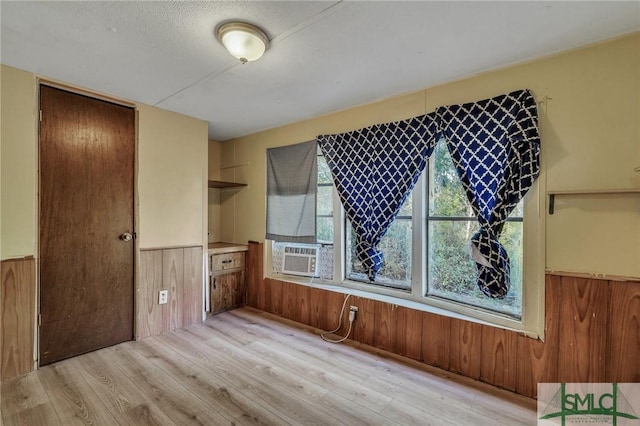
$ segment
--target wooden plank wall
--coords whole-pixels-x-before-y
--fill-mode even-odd
[[[138,296],[138,309],[136,338],[140,339],[202,321],[203,303],[203,247],[182,248],[140,250],[140,268]],[[168,304],[158,305],[159,290],[169,290]]]
[[[136,295],[138,299],[137,338],[145,337],[188,325],[202,320],[203,258],[203,247],[190,247],[188,248],[145,250],[141,251],[139,290]],[[28,373],[34,369],[34,338],[36,330],[35,322],[37,305],[36,300],[36,265],[34,257],[25,259],[5,260],[1,262],[0,337],[0,380],[5,380]],[[168,305],[158,305],[158,291],[162,289],[169,289],[170,298]]]
[[[4,380],[24,374],[33,370],[34,364],[33,356],[36,308],[36,267],[34,258],[27,258],[14,260],[5,260],[1,262],[1,280],[0,319],[0,379]]]
[[[347,303],[359,308],[352,336],[353,340],[379,348],[531,397],[536,397],[538,382],[640,382],[640,301],[640,282],[623,282],[552,275],[546,275],[546,338],[544,342],[510,331],[406,308],[361,297],[351,297]],[[263,245],[250,242],[248,257],[248,305],[298,322],[326,330],[337,328],[339,312],[345,296],[339,293],[272,279],[262,279]],[[342,323],[348,323],[346,311]],[[344,325],[339,333],[347,332]]]

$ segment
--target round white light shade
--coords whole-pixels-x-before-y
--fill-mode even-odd
[[[269,40],[266,34],[260,29],[252,25],[244,23],[228,23],[223,25],[219,28],[217,33],[219,41],[223,44],[230,54],[239,59],[241,62],[254,61],[260,58],[269,46]]]

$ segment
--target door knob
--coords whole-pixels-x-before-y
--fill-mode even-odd
[[[131,241],[133,238],[132,234],[128,232],[126,232],[121,235],[120,234],[120,239],[124,241]]]

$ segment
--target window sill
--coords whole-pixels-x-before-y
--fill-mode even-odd
[[[354,288],[367,285],[349,281],[343,286],[318,278],[311,278],[274,273],[266,277],[267,278],[329,291],[361,297],[403,307],[414,310],[452,318],[506,330],[527,336],[531,338],[544,340],[544,336],[541,336],[534,332],[521,329],[522,323],[514,319],[510,319],[500,315],[486,314],[507,323],[512,322],[513,326],[506,324],[500,324],[460,313],[420,301]],[[400,290],[390,290],[393,291],[402,291]],[[480,311],[484,314],[486,311]]]

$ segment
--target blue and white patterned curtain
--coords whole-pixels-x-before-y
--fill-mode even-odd
[[[529,90],[521,90],[478,102],[440,107],[436,111],[438,126],[444,137],[467,196],[479,221],[481,229],[471,239],[472,253],[478,272],[478,287],[485,294],[493,298],[504,298],[510,287],[508,254],[498,240],[506,219],[539,175],[539,161],[540,141],[538,130],[536,103]]]
[[[375,278],[383,264],[383,254],[377,247],[413,188],[435,146],[435,125],[432,115],[425,115],[406,120],[372,126],[358,130],[340,134],[318,136],[317,140],[333,176],[334,183],[356,236],[356,253],[372,282]]]
[[[483,293],[494,298],[504,298],[510,287],[508,254],[498,240],[507,217],[534,182],[539,173],[539,140],[536,104],[529,90],[521,90],[478,102],[439,107],[435,112],[407,120],[372,126],[343,134],[317,136],[318,142],[326,158],[343,205],[356,234],[356,252],[372,282],[383,263],[383,256],[377,247],[414,186],[438,140],[444,137],[467,196],[482,228],[471,238],[472,254],[478,270],[478,286]]]

